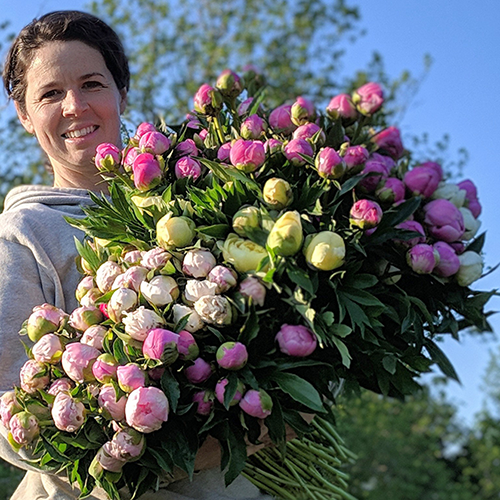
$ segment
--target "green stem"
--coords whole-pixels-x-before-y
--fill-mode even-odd
[[[280,487],[271,481],[266,478],[261,477],[257,478],[248,474],[247,472],[243,471],[241,474],[249,480],[259,488],[263,490],[276,496],[280,495],[280,498],[288,500],[296,500],[296,496],[289,492],[285,489]]]
[[[277,475],[266,471],[256,466],[247,463],[246,470],[255,474],[256,475],[260,474],[273,480],[290,486],[297,487],[297,483],[292,481],[293,480],[285,479],[282,477],[277,477]]]
[[[218,138],[220,142],[220,145],[224,144],[224,135],[221,128],[220,122],[218,117],[217,116],[213,118],[213,120],[214,126],[217,133]]]

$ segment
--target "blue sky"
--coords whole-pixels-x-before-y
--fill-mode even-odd
[[[424,54],[431,54],[434,63],[418,94],[399,125],[404,136],[427,132],[432,140],[439,140],[446,132],[451,138],[450,152],[465,146],[470,156],[463,178],[472,178],[478,187],[482,209],[482,230],[487,229],[487,240],[485,248],[486,264],[491,267],[500,261],[500,225],[496,205],[500,199],[496,182],[500,182],[500,157],[498,153],[500,129],[500,2],[496,0],[483,0],[476,2],[461,0],[359,0],[351,3],[360,7],[362,17],[361,24],[368,33],[348,49],[344,70],[345,76],[366,65],[374,49],[382,54],[389,74],[397,77],[404,68],[418,74],[422,71]],[[460,409],[460,415],[470,423],[473,414],[481,408],[483,398],[480,388],[491,350],[498,351],[499,340],[486,342],[465,335],[462,342],[446,341],[444,348],[458,371],[463,384],[450,383],[446,391]],[[39,15],[53,10],[81,8],[88,2],[80,0],[24,0],[12,4],[0,14],[0,22],[11,20],[12,28],[17,30]],[[500,283],[500,270],[475,284],[477,289],[493,289]],[[500,314],[490,320],[496,331],[500,332]],[[490,309],[500,310],[500,299],[496,298],[490,302]]]

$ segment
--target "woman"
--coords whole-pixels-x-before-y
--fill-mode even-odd
[[[120,115],[125,109],[130,75],[122,44],[112,29],[94,16],[76,11],[59,11],[44,16],[26,26],[15,40],[8,54],[3,74],[5,89],[14,102],[19,119],[25,129],[36,137],[54,172],[54,187],[25,186],[14,189],[6,198],[5,211],[0,217],[0,267],[3,271],[0,281],[0,389],[5,392],[18,382],[19,371],[26,358],[17,334],[21,324],[35,306],[46,302],[71,312],[77,305],[74,293],[80,278],[74,264],[75,257],[74,236],[81,237],[80,233],[66,223],[63,217],[83,215],[80,207],[91,202],[86,190],[100,191],[100,179],[93,162],[96,146],[106,141],[120,146]],[[241,477],[228,489],[224,489],[222,475],[217,469],[202,471],[192,483],[184,479],[144,497],[161,500],[188,499],[236,499],[265,498],[248,482]],[[12,500],[30,499],[73,500],[79,493],[63,477],[41,474],[30,468]],[[211,469],[218,463],[218,446],[209,442],[200,452],[197,459],[197,469]],[[0,443],[2,457],[23,468],[27,468],[3,438]],[[97,488],[90,499],[105,499],[105,493]]]

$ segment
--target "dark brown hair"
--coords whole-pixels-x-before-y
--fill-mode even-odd
[[[35,51],[42,47],[45,43],[55,41],[79,41],[84,43],[100,52],[119,90],[129,89],[130,75],[128,61],[122,44],[116,32],[100,19],[90,14],[78,11],[56,11],[45,15],[33,21],[23,28],[13,43],[7,55],[2,75],[5,88],[9,97],[19,103],[21,109],[25,110],[26,82],[26,73],[32,61]]]

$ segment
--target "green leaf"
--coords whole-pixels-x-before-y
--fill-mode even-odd
[[[209,226],[200,226],[195,230],[198,232],[215,238],[222,239],[226,237],[230,230],[229,226],[226,224],[216,224]]]
[[[460,383],[459,378],[453,366],[447,357],[442,350],[438,347],[436,343],[429,339],[426,339],[425,346],[432,360],[437,363],[443,374],[455,380]]]
[[[168,452],[164,449],[161,450],[161,452],[157,450],[150,446],[148,447],[148,451],[155,459],[158,465],[161,469],[167,473],[172,472],[174,465],[172,458]]]
[[[397,360],[394,356],[386,355],[382,360],[382,362],[384,369],[392,375],[396,372],[396,368]]]
[[[225,475],[225,485],[227,486],[233,482],[238,477],[245,467],[246,464],[247,452],[246,444],[243,433],[241,429],[230,426],[228,434],[229,456],[229,460],[228,469]]]
[[[295,266],[289,266],[287,269],[287,274],[291,281],[305,290],[311,295],[315,295],[315,291],[311,280],[308,273],[305,270]]]
[[[471,242],[467,245],[466,250],[469,251],[473,251],[477,253],[481,252],[485,242],[486,233],[484,232],[478,236]]]
[[[295,400],[303,404],[312,410],[318,412],[323,412],[325,411],[319,394],[313,385],[304,379],[292,373],[276,372],[272,377],[283,391],[289,395]]]
[[[343,342],[339,339],[335,337],[332,337],[331,340],[335,346],[336,346],[340,353],[343,365],[347,368],[349,368],[352,359],[349,352],[347,347],[344,342]]]
[[[349,287],[343,287],[341,293],[353,301],[361,305],[366,306],[380,307],[385,308],[384,304],[372,294],[363,290],[357,290],[353,288]]]
[[[329,327],[328,332],[333,335],[343,338],[347,336],[352,333],[352,328],[346,325],[342,324],[334,324]]]
[[[249,313],[247,318],[244,324],[241,328],[238,337],[238,341],[248,346],[257,336],[260,328],[258,315],[256,313],[255,308],[253,304],[251,304]]]
[[[167,397],[171,410],[175,413],[177,409],[178,402],[180,397],[180,387],[178,382],[171,372],[171,370],[167,368],[162,375],[161,380],[161,387],[163,391]]]
[[[372,274],[357,274],[345,280],[345,284],[351,287],[358,289],[363,289],[370,288],[374,286],[379,282],[378,277]]]

